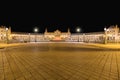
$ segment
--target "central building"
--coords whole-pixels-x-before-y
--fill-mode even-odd
[[[64,41],[70,38],[71,34],[69,28],[67,32],[62,32],[59,30],[58,29],[53,32],[48,32],[46,27],[44,34],[44,38],[45,40],[54,41]]]

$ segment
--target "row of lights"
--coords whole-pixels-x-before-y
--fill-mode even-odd
[[[34,29],[34,33],[35,31],[36,33],[40,31],[39,30],[36,26]],[[79,27],[77,27],[76,30],[76,32],[81,32],[81,28]],[[109,31],[109,29],[105,28],[104,27],[104,31]]]
[[[39,28],[35,27],[34,30],[35,33],[39,32]],[[81,32],[81,28],[79,27],[77,27],[76,30],[76,32]],[[105,31],[108,31],[110,29],[104,28]],[[6,28],[6,32],[8,29],[9,28]]]
[[[34,29],[35,34],[36,33],[40,31],[39,30],[36,26]],[[81,28],[77,27],[79,28],[76,28],[76,32],[81,32]]]

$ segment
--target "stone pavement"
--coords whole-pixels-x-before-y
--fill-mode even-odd
[[[109,44],[111,43],[107,44],[102,44],[94,43],[96,44],[92,43],[83,43],[86,45],[95,46],[96,47],[109,49],[120,49],[120,44],[118,43],[113,43]]]
[[[90,46],[85,46],[77,44],[68,44],[70,43],[64,44],[48,44],[47,43],[38,45],[37,44],[33,45],[26,45],[18,47],[9,48],[1,49],[0,52],[0,80],[120,80],[120,52],[118,51],[108,51],[92,49],[92,50],[86,48]],[[77,46],[78,47],[84,47],[83,49],[79,48],[72,48]],[[14,44],[16,47],[18,44]],[[12,47],[13,45],[13,44],[11,45]]]
[[[100,48],[113,49],[120,49],[120,44],[119,43],[117,44],[118,43],[112,44],[106,44],[92,43],[84,43],[74,42],[72,43],[79,44],[81,44],[90,46],[92,49],[92,47],[95,48]],[[8,47],[17,46],[29,44],[37,44],[35,43],[14,43],[10,44],[0,43],[0,48]],[[44,44],[45,43],[55,43],[53,42],[40,42]],[[79,47],[78,45],[76,46]],[[69,43],[68,41],[67,43]],[[64,43],[64,42],[63,41],[63,43]],[[39,43],[38,42],[38,44],[39,44]]]
[[[71,50],[66,48],[64,49],[60,47],[63,46],[63,47],[70,46],[80,46],[76,44],[75,45],[67,44],[66,45],[62,44],[57,45],[55,44],[40,44],[42,45],[21,46],[23,47],[15,48],[5,49],[0,52],[0,80],[119,80],[120,78],[120,59],[119,61],[120,56],[120,52],[118,51],[95,51],[97,50],[89,51],[87,48],[85,51],[81,50],[77,51],[73,49]]]
[[[28,43],[12,43],[12,44],[0,43],[0,48],[9,47],[15,46],[24,45]]]

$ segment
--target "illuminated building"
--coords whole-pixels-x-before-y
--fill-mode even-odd
[[[12,39],[11,36],[11,27],[8,28],[4,26],[1,26],[0,29],[0,42],[7,42],[7,40],[11,40]]]
[[[44,38],[45,40],[54,41],[64,41],[68,39],[68,37],[69,39],[71,34],[69,29],[68,28],[68,32],[62,32],[58,30],[57,30],[53,32],[49,32],[48,33],[47,28],[44,33]]]
[[[20,42],[40,42],[53,41],[74,42],[79,42],[94,43],[116,43],[120,42],[120,36],[119,29],[117,25],[113,26],[115,25],[110,26],[108,29],[106,27],[103,32],[99,32],[83,33],[71,33],[69,28],[67,31],[68,32],[62,32],[58,30],[56,30],[53,32],[48,32],[47,29],[48,28],[46,28],[44,33],[40,34],[41,33],[31,33],[15,32],[11,32],[11,28],[9,27],[7,31],[7,28],[5,26],[1,26],[0,29],[0,42],[4,42],[9,41],[9,43]]]

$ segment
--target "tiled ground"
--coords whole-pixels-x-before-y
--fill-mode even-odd
[[[89,49],[90,46],[86,46],[75,44],[57,44],[53,43],[55,44],[45,44],[33,45],[29,45],[17,47],[1,49],[0,52],[0,80],[120,80],[120,51],[114,51],[94,49]]]

